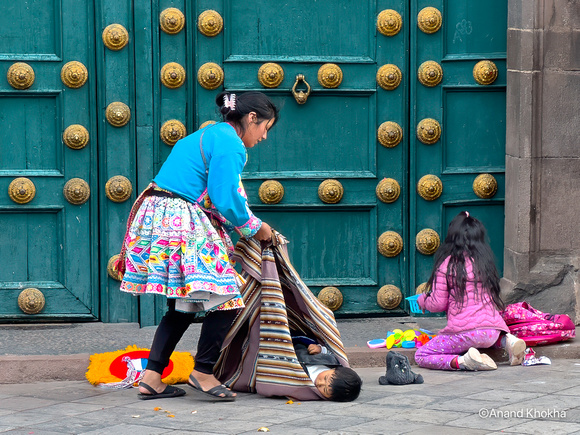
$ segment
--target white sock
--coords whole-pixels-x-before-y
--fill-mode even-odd
[[[459,367],[459,369],[463,370],[467,369],[466,368],[464,364],[464,355],[457,357],[457,363]]]

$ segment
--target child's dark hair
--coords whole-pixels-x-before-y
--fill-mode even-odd
[[[450,222],[444,243],[440,246],[435,255],[433,271],[427,285],[432,289],[436,282],[437,269],[450,256],[447,268],[446,278],[453,297],[459,307],[462,307],[465,296],[467,277],[465,262],[466,257],[471,260],[476,283],[481,282],[484,292],[487,292],[498,310],[503,310],[505,306],[500,297],[499,275],[495,265],[494,255],[487,241],[487,235],[484,225],[477,219],[471,216],[466,212],[461,212]],[[475,285],[476,291],[479,287]]]
[[[221,92],[216,98],[216,105],[218,106],[224,122],[229,122],[237,126],[243,133],[246,126],[242,125],[242,118],[252,112],[256,112],[259,123],[265,120],[275,119],[272,126],[277,122],[279,115],[279,110],[273,103],[268,96],[261,92],[253,91],[237,94],[226,92]],[[234,101],[234,107],[230,104],[225,104],[226,99],[229,101]]]
[[[362,380],[355,371],[350,368],[340,366],[335,369],[334,374],[330,382],[331,392],[330,400],[341,402],[349,402],[354,400],[359,396],[362,384]]]

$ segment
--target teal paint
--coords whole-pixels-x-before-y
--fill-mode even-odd
[[[413,2],[412,15],[416,15],[424,6],[438,7],[443,16],[443,27],[435,34],[426,34],[418,30],[411,37],[412,54],[410,58],[411,71],[417,71],[422,62],[432,60],[438,62],[443,70],[443,82],[436,87],[428,88],[415,79],[411,88],[410,98],[414,103],[410,113],[412,135],[410,175],[411,183],[415,183],[425,174],[436,174],[443,182],[443,193],[436,201],[426,201],[417,195],[411,195],[409,227],[413,235],[425,228],[434,229],[444,239],[449,222],[459,211],[466,210],[483,221],[488,230],[500,273],[503,267],[504,201],[505,120],[506,52],[507,4],[501,0],[483,3],[444,0],[433,2],[419,1]],[[429,278],[434,257],[423,255],[414,248],[411,252],[410,283],[410,294],[415,287]],[[434,145],[425,145],[415,138],[414,129],[422,118],[435,118],[442,126],[442,138]],[[473,181],[479,173],[492,173],[498,182],[498,191],[492,199],[480,199],[473,191]],[[478,85],[473,76],[473,68],[479,60],[493,60],[499,71],[498,78],[491,86]]]
[[[96,126],[94,42],[94,13],[91,3],[66,0],[39,3],[25,0],[11,3],[3,12],[0,34],[0,67],[5,78],[8,67],[17,61],[25,61],[33,68],[36,79],[28,90],[14,90],[5,79],[0,85],[0,127],[4,134],[0,149],[0,188],[7,193],[10,181],[20,176],[29,178],[35,185],[36,195],[28,204],[15,204],[6,193],[0,199],[0,253],[5,262],[0,278],[0,321],[28,321],[97,320],[99,315],[98,256],[98,236],[96,215],[98,201],[96,172],[98,167]],[[80,61],[88,68],[88,82],[79,89],[66,88],[60,78],[62,65],[73,60]],[[29,287],[39,288],[47,301],[44,310],[36,315],[25,315],[18,306],[17,299],[21,291]],[[88,181],[92,194],[87,203],[78,206],[68,203],[63,194],[64,183],[78,177]],[[89,131],[90,141],[83,150],[71,150],[63,144],[62,133],[70,124],[81,124]],[[64,20],[63,16],[74,16],[75,20]]]
[[[106,322],[135,322],[139,321],[138,306],[138,298],[119,291],[119,283],[108,276],[106,268],[109,258],[120,251],[126,227],[126,221],[133,203],[138,193],[137,172],[136,125],[137,113],[135,93],[135,29],[132,2],[122,2],[107,0],[97,2],[95,26],[97,45],[96,55],[98,80],[97,87],[98,91],[99,159],[99,208],[100,262],[99,266],[100,286],[100,319]],[[118,175],[126,177],[131,183],[133,191],[130,199],[120,203],[113,202],[107,198],[104,187],[110,178]],[[102,41],[102,32],[109,25],[115,23],[124,26],[129,34],[129,43],[122,49],[115,51],[106,48]],[[113,126],[107,122],[105,115],[106,106],[117,101],[127,104],[131,111],[131,119],[127,125],[120,127]],[[140,62],[141,67],[147,66]]]
[[[0,148],[0,188],[6,191],[13,178],[25,175],[34,181],[38,193],[31,203],[18,206],[6,196],[0,199],[0,235],[22,243],[0,243],[1,257],[15,259],[0,275],[0,321],[98,320],[156,325],[165,311],[165,298],[138,298],[119,292],[119,282],[107,276],[107,259],[119,252],[131,203],[159,169],[172,148],[160,141],[160,126],[170,118],[182,121],[190,134],[206,120],[219,120],[213,99],[223,88],[232,91],[262,90],[282,108],[282,117],[266,142],[251,150],[243,178],[252,209],[290,239],[289,249],[294,265],[316,294],[323,286],[339,286],[345,299],[336,316],[404,315],[406,306],[386,312],[376,304],[377,289],[389,283],[398,286],[406,297],[428,278],[433,258],[416,252],[415,236],[422,228],[433,228],[443,239],[448,223],[458,211],[467,210],[484,221],[500,268],[503,260],[503,236],[507,6],[502,0],[478,4],[466,1],[374,0],[363,2],[320,0],[305,6],[292,1],[255,1],[250,4],[224,0],[164,0],[136,2],[53,0],[40,6],[31,0],[11,3],[0,29],[0,75],[15,61],[29,61],[37,76],[34,85],[26,91],[13,90],[5,81],[0,83],[0,126],[5,136]],[[42,315],[23,315],[15,301],[21,289],[38,286],[48,301]],[[71,59],[83,62],[89,71],[89,82],[80,89],[67,89],[60,80],[60,68]],[[88,203],[73,207],[61,196],[65,181],[75,177],[86,179],[92,191]],[[105,196],[104,185],[114,174],[126,176],[134,186],[130,200],[114,204]],[[197,70],[206,62],[220,63],[225,73],[224,86],[215,90],[202,89],[197,80]],[[443,28],[430,36],[417,29],[416,14],[425,6],[435,6],[443,13]],[[376,31],[376,16],[382,9],[396,9],[404,20],[399,34],[388,38]],[[123,24],[129,33],[129,45],[113,52],[102,45],[102,30],[111,23]],[[224,31],[211,38],[197,31],[197,16],[206,9],[216,9],[224,19]],[[179,34],[169,35],[159,29],[159,13],[170,6],[185,12],[186,26]],[[381,257],[376,248],[378,236],[388,230],[400,233],[404,241],[403,253],[393,258]],[[441,122],[442,138],[434,145],[424,145],[415,138],[416,123],[428,116]],[[442,84],[426,89],[417,79],[417,67],[426,60],[436,60],[445,71]],[[425,174],[439,175],[444,185],[442,197],[427,202],[416,194],[416,182]],[[62,131],[69,125],[79,123],[89,130],[90,142],[83,150],[72,150],[62,144]],[[256,72],[264,62],[278,62],[284,70],[284,82],[276,89],[263,89]],[[376,85],[376,69],[387,63],[398,65],[404,78],[397,89],[387,92]],[[376,140],[377,128],[385,121],[395,121],[403,128],[403,141],[395,148],[384,148]],[[162,86],[159,73],[166,62],[179,62],[186,70],[186,83],[176,90]],[[496,62],[500,77],[490,86],[479,86],[472,77],[473,65],[484,58]],[[329,177],[340,180],[346,193],[339,204],[325,204],[318,198],[318,185]],[[263,205],[258,196],[259,185],[268,178],[282,182],[286,194],[278,205]],[[329,61],[340,65],[344,82],[336,89],[324,89],[317,81],[318,68]],[[116,100],[131,107],[131,121],[125,127],[112,127],[105,119],[105,107]],[[478,199],[471,186],[479,173],[492,173],[498,181],[498,192],[492,199]],[[387,205],[376,199],[375,188],[384,177],[393,178],[401,185],[401,197]],[[304,74],[313,91],[305,105],[298,105],[290,92],[297,74]]]

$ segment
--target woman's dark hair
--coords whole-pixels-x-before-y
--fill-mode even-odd
[[[273,103],[268,96],[261,92],[253,91],[237,94],[226,92],[220,93],[216,98],[216,103],[223,118],[224,122],[229,122],[237,126],[243,133],[246,127],[241,123],[242,118],[252,112],[256,112],[259,123],[265,120],[275,119],[272,126],[277,122],[279,114],[279,110]],[[225,96],[230,102],[233,98],[235,101],[235,108],[225,104]]]
[[[462,307],[465,297],[467,277],[465,263],[466,257],[471,260],[475,277],[476,294],[478,290],[477,282],[482,284],[483,292],[487,292],[497,309],[503,310],[505,306],[500,297],[499,275],[495,265],[494,255],[487,241],[487,235],[484,225],[477,219],[471,216],[466,212],[461,212],[453,219],[449,225],[445,241],[437,251],[435,255],[433,271],[427,285],[432,289],[436,284],[436,274],[442,263],[449,257],[446,276],[448,286],[452,295],[458,306]]]
[[[331,392],[330,400],[341,402],[349,402],[355,400],[360,394],[362,384],[362,380],[355,371],[350,368],[339,366],[335,368],[335,372],[330,382]]]

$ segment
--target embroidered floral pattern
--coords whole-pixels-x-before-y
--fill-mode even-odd
[[[262,221],[258,218],[252,214],[249,219],[247,223],[240,227],[236,227],[239,232],[243,236],[247,238],[251,237],[256,234],[262,225]]]
[[[235,228],[238,232],[238,233],[244,237],[249,238],[255,235],[262,225],[262,221],[253,214],[246,203],[246,209],[250,219],[242,226],[236,227],[230,222],[213,206],[206,189],[200,196],[197,201],[198,205],[204,210],[212,215],[227,231],[231,231]],[[238,190],[239,194],[246,199],[248,198],[240,178]]]
[[[231,309],[239,306],[241,300],[237,301],[239,294],[235,271],[230,263],[229,255],[233,250],[232,242],[222,229],[214,227],[203,210],[196,204],[192,204],[178,198],[150,196],[143,201],[130,228],[126,242],[126,270],[120,290],[134,294],[153,293],[175,298],[192,298],[211,301],[212,295],[221,295],[219,307],[209,305],[209,309]],[[231,305],[228,300],[222,304],[223,296],[231,295]]]

